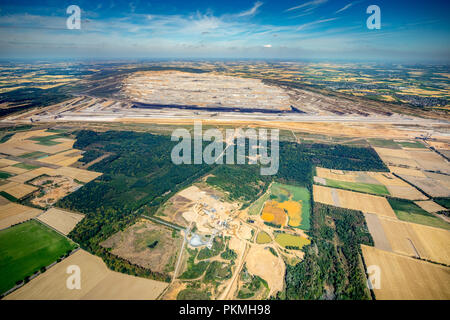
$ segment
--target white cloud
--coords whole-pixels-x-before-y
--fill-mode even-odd
[[[271,44],[267,44],[262,47],[266,48],[272,48],[272,45]]]
[[[361,2],[363,1],[355,1],[350,3],[349,3],[334,13],[336,13],[336,14],[344,11],[348,9],[356,4],[360,3]]]
[[[326,3],[329,0],[314,0],[290,8],[284,11],[287,12],[304,8],[306,8],[307,11],[313,10],[314,9],[322,4]]]

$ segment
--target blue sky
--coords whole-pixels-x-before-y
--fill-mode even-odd
[[[102,58],[106,59],[119,58],[219,58],[292,59],[306,60],[317,59],[333,60],[401,62],[450,62],[450,1],[360,0],[260,0],[228,0],[215,2],[202,0],[100,1],[8,1],[0,0],[0,58]],[[81,30],[70,30],[66,29],[67,7],[74,4],[81,8]],[[381,30],[370,30],[366,27],[367,7],[374,4],[381,8]]]

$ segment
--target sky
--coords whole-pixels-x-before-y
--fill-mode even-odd
[[[92,1],[56,1],[26,1],[20,0],[8,1],[0,0],[0,58],[6,59],[175,59],[256,59],[355,61],[399,62],[412,63],[450,63],[450,1],[386,0],[231,0],[211,1],[202,0]],[[368,29],[366,22],[370,15],[366,11],[370,5],[378,5],[381,15],[381,29]],[[80,29],[68,29],[66,23],[69,16],[66,9],[71,5],[77,5],[81,10]]]

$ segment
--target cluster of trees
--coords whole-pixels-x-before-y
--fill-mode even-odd
[[[293,299],[370,299],[370,293],[367,288],[361,257],[360,244],[373,245],[373,241],[367,228],[362,212],[315,203],[312,215],[312,226],[310,233],[312,244],[304,248],[305,256],[303,261],[294,266],[287,265],[286,276],[286,291],[278,298]]]
[[[224,165],[218,166],[210,173],[214,176],[207,177],[207,183],[215,186],[227,192],[231,201],[237,200],[249,204],[256,200],[266,190],[272,179],[270,176],[261,176],[259,166],[255,165],[239,165]]]

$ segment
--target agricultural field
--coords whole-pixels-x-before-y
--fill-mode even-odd
[[[297,235],[293,235],[285,233],[276,233],[275,241],[281,246],[287,248],[297,248],[300,250],[306,245],[310,244],[311,242],[309,239],[301,237]]]
[[[37,209],[14,203],[0,196],[0,230],[7,228],[11,226],[34,218],[42,213],[42,210]]]
[[[37,190],[39,189],[36,187],[24,184],[6,180],[0,180],[0,192],[3,192],[15,198],[15,199],[19,199],[23,198]]]
[[[396,218],[395,212],[393,211],[386,198],[367,194],[344,190],[325,187],[324,186],[314,185],[313,188],[314,201],[329,205],[348,209],[361,211],[367,213],[373,213],[378,215]]]
[[[333,170],[317,167],[316,170],[318,179],[316,179],[316,183],[331,187],[378,195],[389,195],[394,197],[415,200],[425,200],[427,197],[410,185],[390,173],[378,172],[363,172],[355,171]]]
[[[79,250],[73,254],[6,297],[5,300],[21,300],[25,299],[36,300],[118,300],[126,299],[137,300],[152,300],[157,298],[163,291],[167,287],[168,283],[153,280],[140,278],[116,272],[110,270],[101,259],[83,250]],[[66,287],[67,276],[67,268],[72,265],[78,265],[82,271],[81,286],[81,290],[71,290]],[[47,290],[50,286],[53,290]]]
[[[0,231],[0,243],[2,243],[0,250],[0,271],[2,275],[0,282],[0,292],[4,292],[12,288],[17,283],[32,275],[36,272],[54,262],[59,258],[75,249],[76,245],[53,230],[36,221],[32,220],[12,227],[4,230]]]
[[[56,208],[52,208],[37,217],[38,220],[55,229],[65,235],[68,235],[75,227],[84,217],[84,215],[77,213],[67,211]]]
[[[366,214],[367,224],[375,243],[375,247],[384,250],[421,259],[423,259],[443,264],[450,265],[450,231],[408,222],[393,220],[388,218]]]
[[[361,248],[366,266],[379,266],[381,275],[380,280],[380,287],[373,290],[377,300],[405,300],[409,299],[416,300],[446,300],[450,299],[450,288],[448,284],[450,277],[450,268],[423,261],[382,250],[362,244]]]
[[[435,213],[448,210],[446,208],[431,200],[427,200],[429,201],[415,201],[414,203],[426,211],[430,213]]]
[[[415,202],[399,199],[390,199],[388,200],[398,219],[409,222],[416,223],[439,228],[450,230],[450,223],[449,223],[427,211]]]
[[[283,208],[280,207],[278,202],[274,201],[267,201],[264,206],[263,210],[261,214],[261,218],[266,222],[279,226],[285,226],[287,221],[287,217],[286,213]]]
[[[79,183],[71,177],[63,176],[48,176],[44,175],[34,179],[28,182],[30,184],[35,186],[39,188],[39,192],[31,201],[32,204],[42,208],[45,208],[54,204],[60,199],[73,192],[80,188],[83,184]]]

